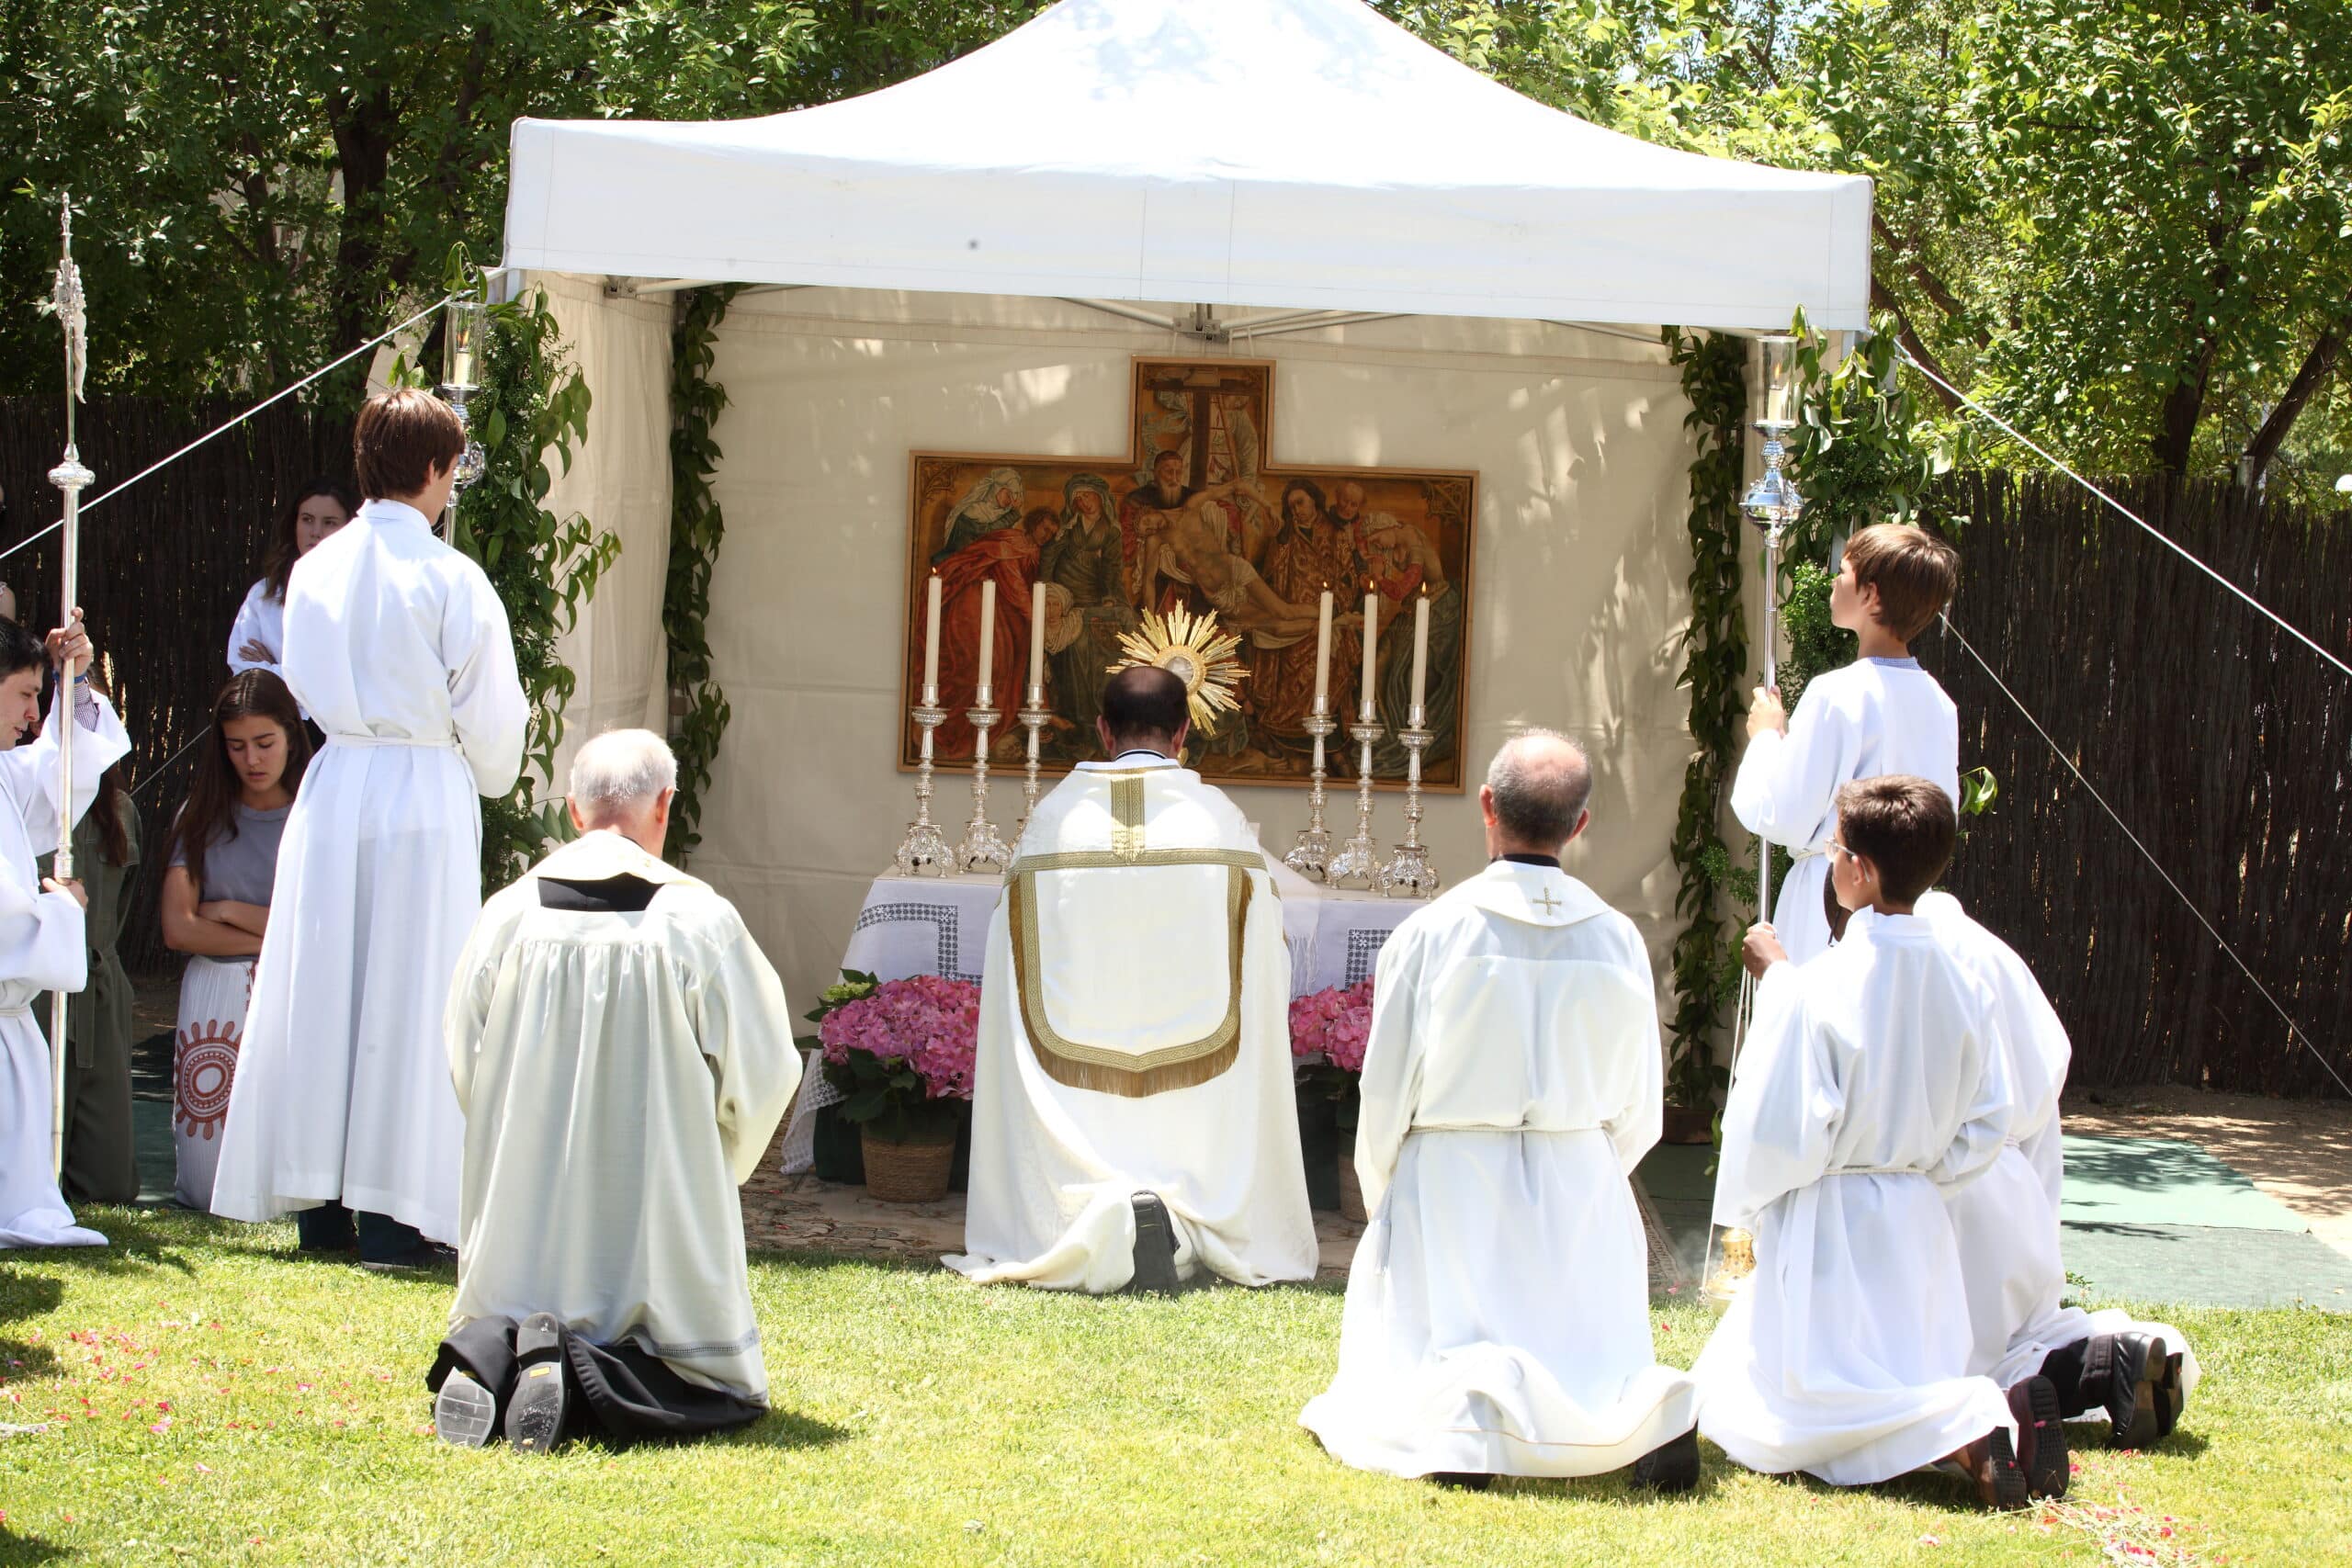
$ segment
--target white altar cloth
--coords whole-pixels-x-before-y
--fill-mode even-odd
[[[841,967],[890,979],[936,974],[978,983],[988,926],[1004,883],[1000,875],[901,876],[886,873],[873,881],[845,947]],[[1282,898],[1285,941],[1291,955],[1293,997],[1369,979],[1391,931],[1427,901],[1332,889],[1301,876],[1269,855],[1269,864]],[[805,1171],[812,1162],[815,1112],[839,1099],[812,1057],[781,1149],[782,1168],[788,1173]]]

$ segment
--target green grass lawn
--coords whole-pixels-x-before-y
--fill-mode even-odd
[[[2330,1563],[2352,1558],[2352,1319],[2308,1312],[2166,1312],[2197,1339],[2208,1375],[2179,1434],[2159,1452],[2082,1454],[2075,1501],[2142,1510],[2123,1517],[2165,1555],[2104,1559],[2095,1517],[1980,1515],[1933,1478],[1851,1494],[1735,1472],[1711,1449],[1700,1494],[1669,1503],[1642,1498],[1615,1482],[1515,1483],[1481,1496],[1349,1471],[1329,1461],[1294,1418],[1333,1370],[1340,1302],[1336,1289],[1198,1292],[1172,1301],[1074,1298],[967,1284],[953,1275],[804,1256],[762,1257],[752,1269],[778,1413],[737,1438],[695,1447],[612,1451],[580,1444],[551,1459],[452,1450],[432,1439],[421,1376],[443,1326],[448,1276],[388,1277],[290,1257],[291,1225],[244,1228],[184,1213],[96,1212],[117,1244],[108,1253],[0,1255],[0,1421],[48,1429],[0,1438],[0,1562],[815,1563],[1648,1562],[1673,1564],[2174,1562]],[[1679,1303],[1659,1310],[1661,1356],[1687,1366],[1713,1319]]]

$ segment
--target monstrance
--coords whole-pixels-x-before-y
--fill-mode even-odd
[[[1155,612],[1144,611],[1139,631],[1121,633],[1120,647],[1125,657],[1105,668],[1112,674],[1144,664],[1166,670],[1184,682],[1192,726],[1202,733],[1214,733],[1225,716],[1238,711],[1238,685],[1249,673],[1237,658],[1240,637],[1219,631],[1214,611],[1195,616],[1180,605],[1170,609],[1164,619]]]

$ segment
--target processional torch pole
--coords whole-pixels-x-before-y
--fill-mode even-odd
[[[47,477],[65,496],[61,532],[61,626],[74,627],[78,591],[78,513],[82,491],[94,483],[95,474],[78,459],[75,409],[82,397],[86,361],[86,308],[82,281],[71,250],[71,199],[68,192],[62,198],[62,249],[51,299],[64,336],[66,437],[62,461]],[[59,760],[58,840],[52,872],[61,882],[74,877],[72,844],[74,700],[70,674],[61,668],[59,695],[49,722],[64,727],[55,737]],[[51,1149],[53,1176],[62,1179],[69,996],[62,990],[53,993],[50,1041],[51,1051]]]
[[[1795,361],[1798,341],[1792,335],[1766,335],[1760,341],[1765,395],[1764,415],[1754,425],[1762,436],[1765,471],[1742,497],[1741,508],[1761,535],[1765,551],[1764,589],[1764,683],[1767,691],[1777,692],[1777,584],[1781,540],[1802,513],[1803,499],[1783,470],[1783,435],[1797,423],[1798,389]],[[1701,1280],[1702,1296],[1714,1305],[1727,1305],[1755,1265],[1752,1237],[1744,1230],[1725,1229],[1722,1238],[1723,1269],[1714,1269],[1715,1230],[1711,1225]],[[1755,982],[1743,966],[1729,1071],[1735,1077],[1752,1010]],[[1758,836],[1758,920],[1770,920],[1772,912],[1770,842]]]

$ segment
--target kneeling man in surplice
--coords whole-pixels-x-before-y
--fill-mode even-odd
[[[500,1426],[516,1449],[543,1452],[572,1434],[594,1431],[612,1439],[693,1437],[750,1423],[767,1409],[767,1377],[751,1296],[737,1189],[753,1172],[801,1078],[781,982],[727,899],[659,859],[674,793],[676,763],[665,742],[647,730],[618,730],[590,740],[572,763],[569,808],[581,833],[487,902],[452,978],[445,1032],[464,1128],[458,1283],[447,1336],[429,1376],[439,1435],[467,1447],[483,1444]]]
[[[1632,922],[1561,869],[1557,854],[1586,826],[1590,768],[1581,749],[1555,734],[1533,730],[1502,748],[1481,793],[1490,866],[1396,928],[1379,960],[1353,1160],[1371,1220],[1351,1264],[1336,1380],[1299,1417],[1334,1457],[1359,1468],[1481,1487],[1495,1474],[1577,1478],[1631,1467],[1634,1483],[1680,1492],[1698,1481],[1695,1390],[1688,1375],[1656,1363],[1649,1326],[1645,1238],[1627,1176],[1661,1133],[1662,1062],[1656,995],[1645,947]]]
[[[1191,721],[1184,682],[1145,664],[1120,671],[1105,686],[1099,728],[1111,761],[1081,764],[1038,806],[1023,834],[990,927],[979,1022],[965,1255],[944,1261],[979,1282],[1008,1280],[1091,1292],[1168,1291],[1204,1271],[1247,1285],[1312,1278],[1318,1259],[1299,1148],[1288,1041],[1289,966],[1277,894],[1241,810],[1178,761]]]

